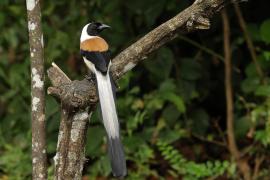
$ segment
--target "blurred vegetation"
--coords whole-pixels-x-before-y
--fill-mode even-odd
[[[118,109],[129,172],[128,179],[176,179],[180,177],[193,180],[210,177],[218,179],[239,179],[239,171],[228,150],[225,139],[226,135],[226,107],[224,87],[224,73],[222,27],[220,14],[212,20],[211,30],[197,32],[180,37],[164,46],[120,80],[117,105]],[[82,79],[86,73],[86,69],[83,64],[79,52],[79,39],[82,26],[92,20],[104,22],[112,26],[112,30],[104,32],[103,36],[110,44],[114,56],[137,39],[158,25],[172,17],[192,3],[188,0],[135,0],[116,0],[112,1],[100,0],[78,1],[74,0],[66,1],[62,0],[56,1],[48,0],[42,2],[42,15],[45,44],[45,59],[47,68],[53,60],[72,78]],[[256,174],[259,180],[270,176],[269,166],[270,162],[269,155],[270,133],[270,86],[269,82],[270,72],[270,18],[266,0],[258,0],[240,4],[248,27],[249,34],[255,46],[259,64],[264,72],[264,84],[257,73],[232,6],[227,8],[230,17],[232,30],[231,39],[233,65],[234,113],[236,140],[239,147],[248,159],[253,171],[257,157],[264,159]],[[30,157],[31,151],[30,112],[30,80],[29,53],[25,2],[17,0],[0,0],[0,7],[0,179],[31,179],[31,162]],[[104,129],[100,120],[98,110],[91,121],[88,133],[86,152],[87,158],[84,173],[86,178],[92,179],[110,176],[110,167],[106,153],[106,141]],[[50,166],[50,174],[52,175],[53,162],[56,146],[59,121],[59,105],[52,97],[46,96],[46,102],[48,155]]]

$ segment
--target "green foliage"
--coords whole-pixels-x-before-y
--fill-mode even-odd
[[[205,163],[196,163],[192,161],[189,161],[185,158],[183,156],[179,151],[172,146],[164,142],[158,141],[157,145],[159,150],[164,158],[168,162],[170,166],[174,171],[175,172],[171,172],[174,176],[179,175],[183,176],[183,179],[188,180],[193,180],[200,179],[208,177],[217,177],[222,175],[229,169],[230,165],[228,161],[219,162],[218,160],[213,162],[212,161],[208,161]]]
[[[222,35],[222,24],[220,18],[215,18],[209,31],[195,33],[185,36],[186,40],[179,38],[163,46],[121,79],[118,83],[120,87],[117,97],[117,105],[119,118],[121,122],[121,133],[128,163],[129,174],[127,179],[166,179],[183,177],[187,179],[225,178],[240,179],[239,172],[226,147],[217,146],[215,142],[223,141],[226,136],[226,113],[224,86],[223,44]],[[152,29],[175,15],[189,5],[191,1],[142,0],[128,1],[121,0],[111,1],[102,0],[80,1],[47,0],[42,2],[42,26],[44,31],[45,53],[45,64],[46,68],[54,61],[73,79],[82,79],[87,72],[79,53],[79,39],[82,26],[90,21],[102,21],[112,26],[112,30],[103,33],[104,38],[109,42],[113,56]],[[0,155],[0,178],[19,179],[31,179],[30,96],[30,70],[25,1],[0,0]],[[270,132],[270,87],[269,83],[270,55],[269,45],[270,41],[270,18],[263,15],[262,11],[249,13],[255,5],[264,10],[265,5],[250,1],[243,8],[243,12],[248,23],[247,27],[257,55],[257,61],[263,72],[263,77],[258,76],[257,68],[252,60],[244,38],[242,32],[237,25],[238,21],[234,14],[230,12],[233,68],[234,112],[236,143],[243,149],[250,147],[250,151],[246,153],[253,168],[256,156],[269,156]],[[87,157],[84,173],[90,179],[109,177],[111,171],[106,151],[106,141],[104,128],[100,120],[100,114],[98,109],[91,119],[87,137],[86,153]],[[47,144],[50,177],[54,176],[52,159],[55,153],[59,122],[59,104],[51,96],[46,96]],[[269,177],[269,161],[264,161],[259,172],[259,178]],[[49,81],[44,84],[49,87]]]
[[[262,79],[258,75],[256,67],[253,63],[249,63],[245,70],[247,78],[242,82],[242,89],[245,94],[243,95],[250,95],[245,98],[247,99],[242,99],[243,103],[243,108],[249,111],[248,116],[244,115],[246,120],[251,122],[250,125],[252,127],[259,127],[263,124],[263,128],[258,128],[255,132],[254,139],[259,142],[264,146],[269,148],[270,138],[269,113],[270,101],[269,96],[270,92],[269,79],[268,77],[264,77],[264,83],[262,83]],[[259,31],[257,30],[250,31],[252,36],[256,36],[255,40],[268,44],[269,42],[269,33],[270,23],[269,19],[263,22],[260,26],[260,33],[258,34]],[[258,54],[258,61],[260,66],[262,67],[263,71],[267,71],[269,67],[269,63],[268,50],[262,47]],[[259,29],[254,24],[252,29]],[[260,149],[255,148],[257,152]]]
[[[28,179],[30,178],[31,164],[29,163],[30,159],[29,154],[30,152],[26,150],[20,145],[16,147],[6,144],[3,150],[4,150],[4,153],[1,153],[0,165],[0,169],[7,174],[9,174],[9,178],[14,179]]]
[[[263,41],[269,44],[270,42],[270,31],[269,33],[270,25],[270,19],[266,20],[261,24],[260,29],[261,36]]]

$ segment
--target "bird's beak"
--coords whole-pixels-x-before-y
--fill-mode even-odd
[[[103,30],[108,28],[112,28],[111,27],[105,24],[101,24],[103,25],[99,26],[99,30]]]

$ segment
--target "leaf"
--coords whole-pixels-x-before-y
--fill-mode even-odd
[[[10,47],[15,48],[16,48],[19,42],[19,40],[16,34],[16,30],[12,28],[8,28],[10,29],[5,29],[5,30],[2,35],[2,38],[5,38],[8,43]]]
[[[2,27],[4,23],[5,15],[6,14],[0,13],[0,27]]]
[[[153,111],[154,109],[154,111],[162,108],[164,104],[164,100],[158,96],[157,95],[156,93],[152,93],[152,94],[145,95],[145,99],[147,100],[146,105],[146,106],[149,111]]]
[[[192,59],[182,59],[181,61],[180,70],[181,74],[181,78],[185,79],[186,80],[196,80],[200,78],[202,76],[201,71],[202,70],[200,64],[194,60]]]
[[[177,120],[180,116],[181,113],[179,111],[174,105],[171,104],[167,106],[163,111],[162,116],[168,124],[169,125],[170,125],[174,126]]]
[[[264,130],[258,130],[257,132],[256,130],[255,136],[255,140],[260,142],[265,146],[269,145],[270,143],[270,132],[268,132]]]
[[[270,51],[263,51],[263,55],[266,60],[269,61],[270,59]]]
[[[175,93],[176,87],[172,80],[168,80],[164,82],[160,85],[159,92],[159,94],[162,99],[167,100],[174,104],[177,107],[178,111],[184,113],[185,111],[185,105],[183,100],[180,96]]]
[[[269,97],[270,95],[270,86],[268,85],[262,85],[258,87],[255,92],[255,95],[262,96],[264,96]]]
[[[179,139],[180,138],[184,136],[185,132],[181,131],[171,130],[173,129],[169,129],[165,130],[164,132],[164,130],[160,132],[160,133],[159,137],[160,141],[168,143],[172,143]]]
[[[259,41],[261,40],[260,31],[260,30],[257,24],[255,24],[251,23],[247,25],[248,32],[251,37],[254,41]]]
[[[197,109],[193,111],[192,111],[190,115],[190,117],[192,121],[192,131],[195,131],[193,132],[199,135],[204,135],[206,132],[209,126],[209,119],[210,119],[208,114],[207,113],[204,109]]]
[[[236,118],[235,125],[235,133],[236,137],[241,138],[245,138],[246,134],[251,127],[252,125],[251,119],[246,116],[242,116],[244,117],[241,117],[237,119]]]
[[[270,43],[270,19],[266,19],[268,20],[265,20],[262,24],[260,28],[260,32],[261,34],[262,40],[268,44]]]
[[[260,79],[256,76],[254,77],[246,78],[241,84],[241,88],[243,92],[247,93],[251,93],[255,91],[259,85],[260,83]]]
[[[163,98],[173,103],[177,108],[179,112],[183,113],[187,110],[186,109],[183,99],[179,96],[173,93],[166,93],[168,94],[164,97]]]
[[[123,79],[122,77],[118,82],[118,84],[120,88],[119,87],[119,91],[122,91],[128,89],[130,82],[131,77],[132,79],[133,73],[134,72],[130,71],[126,73],[124,77],[123,75]]]
[[[87,154],[90,154],[92,156],[96,156],[100,155],[101,151],[101,147],[103,142],[103,140],[105,137],[105,130],[100,126],[93,126],[95,127],[90,127],[87,134],[87,144],[86,151],[87,149]]]
[[[91,164],[90,172],[91,176],[97,176],[99,174],[103,174],[101,175],[107,176],[111,173],[111,169],[110,162],[108,156],[101,156],[92,166]]]
[[[145,111],[141,112],[142,111],[137,111],[137,113],[135,115],[131,120],[127,121],[127,127],[129,136],[130,135],[132,134],[133,130],[136,130],[139,125],[142,124],[145,118],[146,113]]]
[[[159,82],[164,80],[168,78],[172,68],[173,62],[173,55],[170,49],[168,48],[163,47],[158,51],[156,55],[152,57],[153,59],[154,60],[144,61],[144,65],[147,70],[152,74],[150,78],[151,78],[153,82],[159,84]]]
[[[9,9],[13,15],[17,16],[21,15],[24,9],[22,9],[22,7],[16,5],[13,5],[9,6]]]
[[[172,79],[169,79],[165,81],[160,85],[159,91],[160,93],[175,92],[176,88],[175,84]]]
[[[178,83],[177,89],[183,98],[185,102],[189,102],[192,98],[197,96],[198,92],[196,90],[196,83],[194,81],[184,80],[186,79],[181,79]]]
[[[1,0],[0,3],[0,5],[4,5],[2,6],[7,5],[9,4],[9,0]]]
[[[166,0],[159,0],[159,1],[157,4],[155,0],[147,0],[151,2],[151,6],[150,4],[145,12],[145,16],[147,23],[149,26],[153,25],[156,19],[161,13],[164,8],[164,6],[166,2]]]
[[[58,104],[56,100],[50,96],[46,96],[46,110],[45,108],[46,112],[46,116],[47,118],[51,116],[60,109],[58,106]]]
[[[123,140],[123,144],[127,145],[126,146],[126,150],[127,148],[128,152],[136,152],[140,147],[141,144],[142,146],[145,142],[145,141],[140,135],[136,135],[132,134],[134,135],[126,137]]]
[[[251,63],[246,67],[245,72],[245,74],[249,77],[259,76],[257,75],[256,66],[253,64],[255,63]]]
[[[154,154],[152,149],[146,144],[141,144],[139,149],[137,149],[139,150],[135,152],[135,157],[137,157],[140,161],[140,162],[144,163],[148,162],[150,158],[153,158],[153,154]]]

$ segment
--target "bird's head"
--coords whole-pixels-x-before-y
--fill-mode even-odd
[[[110,28],[111,27],[105,24],[103,24],[99,22],[92,22],[87,24],[86,24],[83,29],[81,35],[81,42],[83,38],[84,41],[88,36],[88,38],[94,36],[98,36],[100,32],[104,30],[105,29]]]
[[[105,29],[109,28],[111,27],[105,24],[103,24],[99,22],[91,22],[93,23],[89,23],[87,26],[87,30],[86,30],[88,34],[88,35],[92,36],[96,36],[97,35],[102,31]]]

